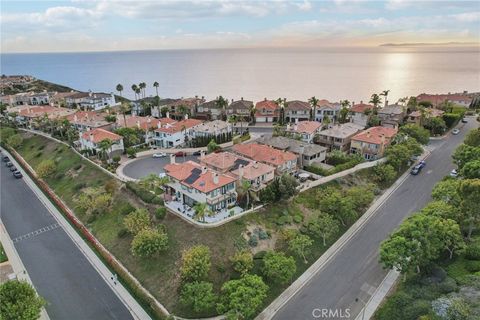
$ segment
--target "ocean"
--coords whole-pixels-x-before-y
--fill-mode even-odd
[[[314,48],[182,50],[70,53],[1,54],[1,74],[29,74],[41,79],[68,86],[78,90],[114,92],[118,82],[124,86],[124,96],[133,98],[132,83],[147,82],[147,95],[156,95],[152,83],[159,82],[159,96],[172,98],[197,96],[204,96],[209,100],[221,95],[229,99],[244,99],[256,101],[266,98],[273,99],[280,98],[306,100],[312,96],[333,101],[345,99],[357,102],[368,101],[372,93],[379,93],[384,90],[390,90],[389,101],[394,103],[398,98],[423,93],[440,93],[468,91],[480,91],[480,48],[377,47],[373,48]]]

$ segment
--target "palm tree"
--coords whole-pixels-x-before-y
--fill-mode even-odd
[[[347,120],[348,112],[349,114],[350,102],[347,100],[341,100],[340,103],[342,107],[341,111],[340,109],[340,113],[339,122],[341,123],[345,123]]]
[[[127,125],[126,118],[126,113],[130,110],[130,106],[129,103],[125,102],[122,102],[121,106],[120,104],[120,110],[123,115],[124,122],[124,126],[126,129]]]
[[[141,97],[141,90],[138,86],[135,92],[137,96],[138,94],[138,99],[142,98]]]
[[[120,96],[122,96],[122,92],[124,89],[122,85],[121,84],[117,84],[116,89],[119,93]]]
[[[380,95],[384,96],[385,98],[385,107],[387,106],[388,100],[388,95],[390,90],[384,90]]]
[[[237,186],[237,190],[241,197],[246,196],[246,209],[248,209],[250,200],[250,196],[249,194],[250,192],[251,182],[245,179],[241,179],[240,183]]]
[[[327,129],[329,124],[331,123],[330,117],[327,115],[325,115],[322,119],[322,127],[325,129]]]
[[[233,115],[228,118],[228,122],[234,126],[232,127],[235,127],[237,123],[238,119],[237,120],[237,115]]]
[[[374,109],[377,110],[378,106],[382,101],[382,100],[378,94],[372,94],[371,98],[372,99],[368,102],[371,103],[374,105]]]
[[[226,108],[228,105],[228,101],[224,97],[220,95],[215,101],[215,103],[216,107],[220,109],[223,116],[221,117],[224,118],[226,117]],[[226,119],[221,119],[224,120]]]
[[[312,113],[311,118],[312,121],[315,121],[316,113],[316,108],[319,101],[315,96],[314,96],[308,100],[311,105],[312,109]]]
[[[136,84],[133,84],[131,87],[132,90],[135,94],[135,100],[137,100],[137,92],[138,88]]]
[[[158,98],[158,90],[159,84],[156,80],[153,84],[153,88],[154,86],[156,91],[156,95]]]
[[[195,210],[195,219],[199,220],[204,222],[206,216],[210,216],[212,212],[206,203],[202,203],[198,202],[194,205],[193,209]]]
[[[140,90],[141,90],[143,98],[145,98],[145,92],[146,84],[145,82],[141,82],[139,85]]]
[[[110,155],[109,151],[111,148],[113,144],[113,142],[109,139],[104,139],[99,143],[99,147],[103,155],[106,156],[107,160],[109,159]]]

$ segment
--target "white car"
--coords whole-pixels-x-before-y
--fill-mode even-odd
[[[153,154],[153,156],[151,157],[156,158],[162,158],[167,156],[167,154],[162,152],[161,153],[157,153]]]
[[[460,130],[458,129],[453,129],[452,132],[453,135],[455,135],[459,134]]]
[[[454,169],[450,172],[450,176],[453,177],[457,177],[458,175],[458,173],[456,169]]]

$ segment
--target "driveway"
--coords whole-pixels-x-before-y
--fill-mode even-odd
[[[147,157],[139,158],[126,165],[123,169],[123,174],[131,178],[139,179],[153,173],[154,174],[158,174],[164,172],[163,167],[170,162],[170,158],[168,156],[163,158],[154,158],[151,156]],[[199,162],[198,161],[199,156],[193,156],[189,156],[181,157],[176,157],[176,162],[180,163],[191,160]]]

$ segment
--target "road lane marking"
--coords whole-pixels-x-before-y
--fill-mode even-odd
[[[28,233],[17,237],[13,239],[12,240],[13,243],[17,243],[17,242],[31,238],[43,233],[53,230],[59,227],[59,225],[58,223],[54,223],[54,224],[44,227],[41,228]]]

